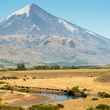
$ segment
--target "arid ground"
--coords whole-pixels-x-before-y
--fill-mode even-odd
[[[45,103],[45,100],[49,100],[49,103],[62,103],[64,106],[65,107],[61,110],[87,110],[85,109],[91,106],[95,106],[97,104],[109,104],[110,106],[110,98],[99,98],[96,100],[92,100],[96,95],[98,92],[105,92],[110,93],[110,69],[74,69],[72,70],[41,70],[15,71],[0,71],[1,82],[3,82],[7,83],[12,86],[19,86],[38,87],[42,88],[61,89],[65,89],[70,88],[70,89],[75,86],[79,86],[82,89],[86,89],[88,90],[90,95],[86,98],[71,99],[60,102],[56,102],[50,101],[47,97],[35,96],[30,95],[32,94],[27,93],[23,93],[15,91],[13,93],[1,90],[0,93],[0,97],[3,101],[1,102],[4,103],[16,106],[17,105],[28,105],[37,104],[41,102],[43,100]],[[11,77],[17,77],[14,79],[7,79]],[[1,79],[4,77],[9,77],[6,79]]]

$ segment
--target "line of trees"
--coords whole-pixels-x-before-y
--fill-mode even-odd
[[[59,69],[57,70],[62,69],[101,69],[104,67],[94,66],[67,66],[53,65],[42,65],[34,66],[30,68],[26,68],[26,65],[23,63],[19,64],[17,64],[17,66],[16,70],[29,70],[27,69],[32,70],[55,70]]]
[[[31,67],[28,67],[27,64],[23,63],[20,63],[15,66],[17,67],[11,68],[13,67],[9,68],[5,68],[1,69],[1,71],[5,70],[3,71],[9,70],[13,70],[11,71],[16,70],[54,70],[67,69],[102,69],[106,68],[107,69],[108,68],[109,70],[110,66],[109,69],[107,66],[107,68],[103,66],[68,66],[54,65],[39,65]]]

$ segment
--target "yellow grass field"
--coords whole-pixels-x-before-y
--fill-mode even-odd
[[[50,88],[54,89],[56,88],[60,89],[64,89],[71,88],[75,86],[78,86],[83,89],[85,88],[88,89],[91,94],[97,94],[97,92],[102,91],[104,91],[110,93],[110,80],[108,80],[110,75],[110,69],[76,69],[72,70],[43,70],[21,71],[0,71],[0,73],[1,77],[6,76],[15,76],[19,78],[17,79],[13,79],[1,80],[8,83],[11,85],[25,86],[32,87]],[[88,98],[82,99],[77,99],[65,100],[64,102],[60,102],[64,104],[64,109],[62,110],[84,110],[90,106],[93,106],[100,103],[103,104],[109,104],[110,106],[110,99],[103,99],[99,98],[98,100],[94,101],[92,99],[93,97],[91,96],[86,97]],[[104,80],[104,81],[100,82],[102,81],[95,80],[99,77],[101,77],[102,75]],[[104,78],[107,74],[108,75],[107,82],[106,81]]]

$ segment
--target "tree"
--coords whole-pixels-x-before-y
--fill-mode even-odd
[[[19,64],[17,64],[17,70],[26,70],[25,64],[23,63]]]

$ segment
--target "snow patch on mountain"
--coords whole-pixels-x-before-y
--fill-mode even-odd
[[[25,7],[12,13],[13,14],[9,15],[7,19],[9,19],[11,16],[16,15],[17,16],[24,15],[24,14],[28,17],[30,15],[31,5],[26,5]]]
[[[59,18],[58,22],[64,25],[64,26],[67,30],[72,32],[76,31],[76,28],[75,28],[70,24],[65,21],[66,20],[60,19]]]
[[[38,29],[36,30],[40,31],[40,27],[38,25],[34,24],[33,24],[30,30],[31,31],[35,29]]]

